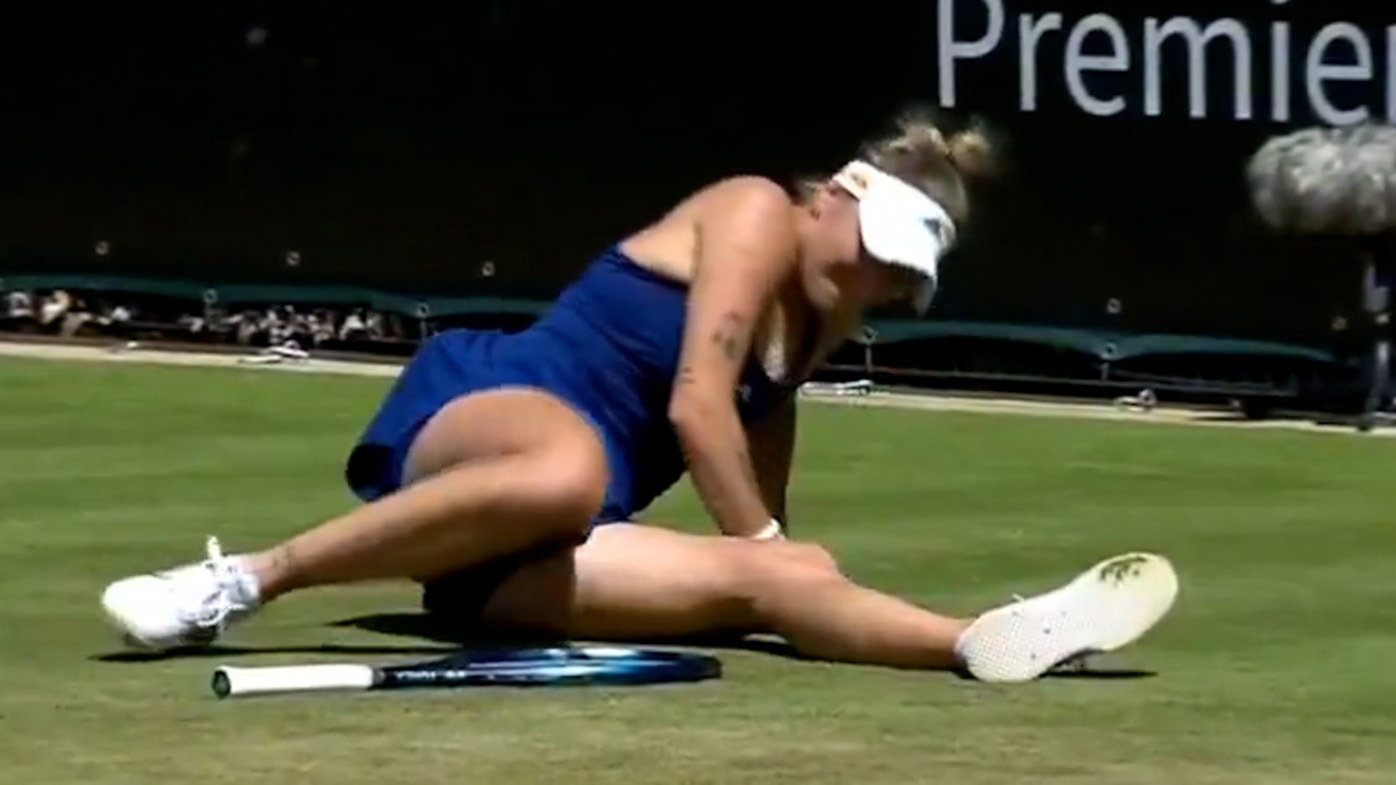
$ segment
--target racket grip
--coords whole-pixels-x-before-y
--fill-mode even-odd
[[[320,664],[312,665],[250,667],[221,666],[214,671],[211,685],[214,693],[221,698],[292,692],[361,690],[372,689],[377,679],[374,667],[355,664]]]

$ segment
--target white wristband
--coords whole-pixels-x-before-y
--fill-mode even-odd
[[[778,520],[773,518],[765,528],[756,534],[751,536],[750,539],[759,541],[778,540],[784,539],[783,528]]]

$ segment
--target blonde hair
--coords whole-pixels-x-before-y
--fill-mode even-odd
[[[977,124],[946,136],[927,110],[910,110],[896,118],[894,133],[862,144],[859,158],[921,190],[941,204],[956,222],[964,223],[970,214],[966,182],[990,177],[997,169],[994,145],[983,125]],[[805,179],[798,186],[801,197],[808,198],[825,185],[827,178]]]
[[[941,204],[956,222],[966,222],[969,212],[969,200],[965,182],[990,177],[996,166],[993,146],[984,129],[977,125],[946,136],[926,112],[910,112],[898,117],[896,134],[864,144],[861,156],[874,166],[918,188]]]

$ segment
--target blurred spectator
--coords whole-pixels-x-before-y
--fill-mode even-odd
[[[32,318],[34,313],[31,294],[23,291],[9,292],[5,298],[5,310],[3,316],[7,319],[19,320]]]
[[[215,305],[195,311],[185,300],[176,304],[134,294],[123,295],[119,302],[111,295],[98,295],[90,299],[62,289],[48,292],[8,291],[0,302],[0,331],[37,333],[63,336],[108,336],[114,338],[206,343],[230,343],[251,347],[285,346],[289,344],[304,347],[401,354],[404,346],[411,346],[419,337],[419,326],[409,320],[410,331],[396,318],[360,306],[341,312],[331,308],[279,304],[229,310]]]

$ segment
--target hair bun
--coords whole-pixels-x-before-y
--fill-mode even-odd
[[[997,173],[996,151],[988,131],[977,122],[964,130],[948,134],[939,128],[932,111],[913,109],[902,114],[896,121],[897,131],[894,135],[863,144],[862,156],[867,162],[917,188],[944,206],[956,223],[967,220],[969,205],[966,183],[970,180],[983,178]]]
[[[950,147],[941,130],[929,122],[919,118],[907,117],[901,119],[898,125],[899,135],[887,142],[888,151],[916,157],[924,157],[928,156],[946,158],[950,157]]]
[[[945,142],[946,156],[950,162],[962,176],[969,178],[980,178],[990,176],[994,168],[994,150],[991,142],[980,130],[974,129],[955,133]]]
[[[948,164],[962,177],[972,179],[987,177],[995,172],[995,148],[986,132],[978,125],[947,136],[936,124],[933,117],[923,112],[909,112],[898,118],[896,135],[874,146],[874,158],[898,168],[918,171],[933,170]]]

